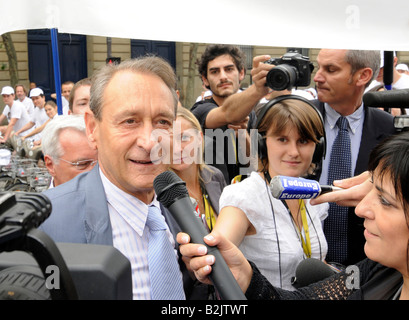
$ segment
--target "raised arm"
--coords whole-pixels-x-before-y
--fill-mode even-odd
[[[267,55],[255,56],[253,62],[253,68],[251,72],[253,83],[250,87],[243,91],[234,94],[228,97],[222,105],[210,111],[206,119],[206,127],[211,129],[218,128],[224,125],[237,123],[243,121],[250,113],[256,104],[271,91],[265,84],[268,71],[274,67],[273,65],[265,64],[263,62],[271,58]]]

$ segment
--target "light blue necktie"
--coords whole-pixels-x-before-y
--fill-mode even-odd
[[[153,300],[184,300],[185,296],[183,288],[183,282],[181,273],[175,252],[175,251],[166,233],[167,227],[162,215],[160,209],[154,206],[149,206],[148,215],[146,224],[149,229],[148,260],[151,286],[151,296]]]
[[[330,203],[328,215],[324,222],[324,231],[328,245],[328,252],[326,258],[328,262],[344,263],[347,257],[347,248],[348,244],[347,239],[348,215],[348,207],[339,206],[334,203]],[[337,125],[339,129],[338,135],[335,140],[332,149],[329,166],[328,175],[328,184],[332,185],[333,180],[345,179],[351,177],[351,145],[348,130],[348,120],[344,117],[339,117],[337,121]]]

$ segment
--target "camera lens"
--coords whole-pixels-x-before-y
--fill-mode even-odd
[[[295,84],[297,80],[297,73],[296,68],[290,65],[282,64],[275,67],[268,72],[266,79],[267,84],[271,89],[279,91],[287,89],[290,90]]]

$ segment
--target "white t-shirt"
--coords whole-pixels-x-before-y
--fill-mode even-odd
[[[32,115],[31,120],[35,125],[34,125],[33,129],[39,127],[49,120],[49,118],[46,113],[44,108],[40,108],[36,107],[35,108]],[[33,141],[37,141],[37,140],[41,139],[41,132],[36,134],[35,135],[28,138],[29,139]]]
[[[7,104],[4,108],[3,113],[4,114],[10,123],[11,118],[16,118],[18,119],[13,128],[13,131],[17,131],[19,130],[27,124],[30,120],[30,118],[25,107],[22,103],[18,101],[14,101],[12,107],[10,108]],[[29,133],[32,129],[31,129],[21,132],[19,136],[23,136]]]
[[[62,101],[62,114],[64,115],[68,115],[69,109],[69,101],[63,96],[61,97]]]
[[[261,272],[274,286],[281,287],[280,276],[281,271],[282,288],[289,290],[294,290],[290,280],[295,276],[295,272],[298,265],[305,257],[299,234],[296,230],[289,212],[281,201],[272,197],[270,190],[261,176],[256,172],[252,172],[250,176],[241,182],[227,186],[223,190],[220,200],[220,211],[223,207],[230,206],[237,207],[243,211],[256,230],[256,234],[245,236],[239,247],[247,259],[255,263]],[[327,216],[329,207],[328,203],[315,206],[308,205],[310,200],[306,200],[307,216],[311,245],[312,258],[324,260],[327,252],[327,243],[322,228],[322,222]],[[271,208],[270,200],[273,208]]]
[[[31,116],[33,111],[34,111],[35,105],[34,107],[34,103],[33,103],[31,98],[27,97],[25,97],[23,101],[20,101],[26,108],[28,115]]]

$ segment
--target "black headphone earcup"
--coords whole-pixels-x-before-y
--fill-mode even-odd
[[[326,144],[325,146],[326,140],[325,142],[325,137],[321,137],[319,142],[316,145],[312,160],[312,163],[318,164],[318,163],[322,161],[322,160],[325,156]]]
[[[265,136],[258,133],[258,155],[260,160],[267,158],[267,152],[266,141]]]

